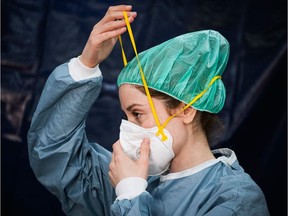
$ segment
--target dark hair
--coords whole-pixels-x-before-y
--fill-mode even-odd
[[[215,114],[204,111],[200,111],[196,110],[196,114],[195,119],[199,122],[203,129],[207,137],[207,139],[210,145],[212,143],[214,139],[219,138],[219,137],[222,133],[224,130],[224,125],[220,118]],[[164,93],[157,91],[153,89],[149,88],[150,96],[164,101],[164,104],[167,108],[168,112],[172,109],[173,109],[177,108],[180,104],[182,102]],[[136,88],[142,92],[142,93],[146,94],[144,87],[136,85]]]

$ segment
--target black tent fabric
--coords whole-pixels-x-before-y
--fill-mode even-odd
[[[256,0],[249,1],[213,0],[204,1],[190,0],[98,1],[57,0],[2,0],[1,21],[1,210],[4,215],[63,215],[59,201],[44,188],[35,178],[28,161],[26,136],[33,114],[46,79],[56,66],[80,54],[92,28],[103,16],[109,6],[120,4],[131,4],[138,15],[132,27],[138,51],[140,52],[175,36],[192,31],[207,29],[217,30],[227,38],[231,47],[230,58],[223,78],[227,91],[226,105],[219,115],[225,123],[225,131],[224,136],[212,143],[214,147],[228,147],[233,149],[243,167],[261,187],[266,197],[271,215],[287,215],[287,78],[287,1],[281,0],[271,2]],[[122,117],[116,83],[117,75],[123,66],[120,46],[119,43],[101,66],[104,78],[103,88],[99,98],[92,108],[87,120],[87,132],[90,139],[111,150],[111,146],[118,138],[120,121]],[[127,34],[122,37],[128,61],[135,56]]]

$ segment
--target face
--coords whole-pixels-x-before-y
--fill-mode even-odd
[[[128,84],[124,84],[120,86],[119,91],[119,96],[121,104],[121,107],[127,118],[127,120],[140,126],[146,128],[150,128],[156,126],[155,121],[153,116],[151,110],[147,97],[147,96],[140,91],[133,85]],[[167,111],[164,106],[163,102],[157,99],[153,98],[153,102],[160,122],[163,123],[169,116],[168,112]]]
[[[156,124],[146,95],[144,94],[133,85],[127,84],[122,84],[119,89],[119,96],[121,104],[121,107],[127,117],[127,120],[140,126],[146,128],[151,128],[157,125]],[[174,150],[176,142],[181,140],[181,137],[185,137],[183,133],[184,130],[182,129],[183,125],[181,120],[182,119],[176,116],[169,122],[166,128],[172,136],[174,141],[173,148]],[[160,124],[163,124],[170,115],[165,107],[164,102],[156,98],[152,98],[158,117]],[[177,128],[177,130],[174,129]]]

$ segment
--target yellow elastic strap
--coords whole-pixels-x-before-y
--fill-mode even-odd
[[[172,118],[178,115],[184,111],[186,109],[196,102],[200,97],[202,97],[209,88],[217,79],[221,79],[221,76],[217,76],[213,77],[208,86],[201,92],[190,101],[192,102],[190,102],[181,110],[177,113],[173,115],[166,119],[166,120],[160,128],[159,128],[157,133],[156,134],[158,137],[159,133],[162,133],[163,131],[163,130]]]
[[[123,61],[124,67],[127,65],[127,59],[124,51],[122,39],[120,34],[118,37],[120,43],[122,54]]]
[[[145,79],[144,73],[139,59],[133,34],[128,18],[126,11],[123,11],[124,17],[129,35],[131,41],[136,57],[140,71],[141,75],[141,77],[144,87],[148,100],[153,116],[155,121],[158,128],[158,133],[157,137],[160,133],[162,135],[162,139],[164,142],[167,138],[167,137],[164,133],[162,128],[161,130],[161,125],[158,118],[153,102],[148,88],[147,83]],[[120,35],[120,40],[119,40],[121,45],[122,53],[123,58],[124,66],[126,66],[127,62],[123,47],[122,41]]]

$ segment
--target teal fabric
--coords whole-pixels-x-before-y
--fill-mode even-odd
[[[36,110],[34,114],[28,136],[28,149],[30,164],[37,179],[53,194],[60,200],[64,212],[70,216],[108,216],[112,215],[141,216],[149,215],[158,216],[180,216],[187,215],[204,216],[214,215],[229,216],[233,215],[242,216],[255,215],[268,216],[269,214],[264,196],[261,190],[244,170],[240,166],[234,153],[228,149],[216,150],[222,157],[214,163],[201,169],[204,164],[181,173],[173,173],[179,177],[165,180],[158,176],[149,178],[147,191],[131,200],[116,200],[115,191],[109,180],[109,164],[111,160],[111,153],[98,144],[88,140],[85,131],[85,121],[91,107],[99,95],[101,89],[102,77],[75,82],[69,75],[67,63],[56,68],[47,81]]]
[[[229,43],[219,32],[212,30],[204,30],[188,33],[178,36],[160,44],[140,53],[139,57],[148,87],[167,94],[187,104],[207,87],[211,80],[216,76],[221,76],[225,69],[229,58]],[[218,79],[214,83],[203,96],[194,103],[192,107],[198,110],[214,113],[218,113],[224,106],[226,95],[225,87],[222,80]],[[117,84],[120,86],[125,83],[143,85],[137,59],[134,57],[122,70],[118,77]]]

